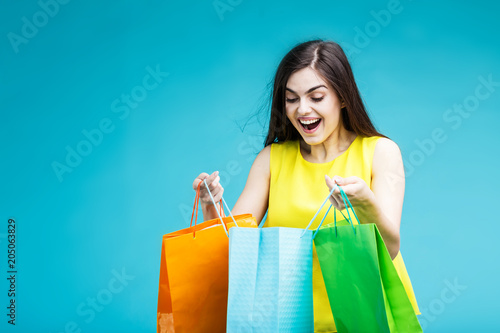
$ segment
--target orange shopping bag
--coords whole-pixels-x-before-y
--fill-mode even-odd
[[[198,185],[190,227],[163,236],[162,244],[157,315],[157,333],[189,333],[204,332],[217,333],[226,331],[227,298],[228,292],[228,229],[235,226],[248,227],[258,227],[255,218],[250,214],[238,215],[233,217],[229,211],[230,217],[221,217],[223,198],[220,202],[221,212],[218,211],[215,202],[212,197],[213,203],[216,208],[219,218],[196,224],[200,190]],[[193,215],[195,223],[193,227]]]

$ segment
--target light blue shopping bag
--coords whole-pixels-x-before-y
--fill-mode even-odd
[[[308,231],[303,234],[303,229],[278,227],[262,228],[257,229],[241,227],[229,229],[229,278],[227,324],[227,333],[266,332],[279,333],[283,332],[306,333],[313,332],[312,257],[312,231]]]
[[[305,229],[280,227],[260,228],[256,229],[242,227],[229,229],[229,275],[227,321],[227,333],[310,333],[314,331],[312,279],[312,256],[313,230],[308,230],[336,188],[334,187],[324,201]]]

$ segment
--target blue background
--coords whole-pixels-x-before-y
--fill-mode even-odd
[[[155,332],[161,235],[187,226],[194,197],[190,184],[200,172],[220,170],[229,205],[234,204],[244,185],[252,161],[262,146],[266,114],[259,111],[268,99],[268,85],[281,58],[293,45],[316,37],[337,40],[348,52],[360,90],[377,127],[400,145],[407,169],[407,187],[402,222],[402,251],[422,312],[420,319],[427,332],[491,332],[500,328],[498,317],[498,235],[500,231],[496,210],[498,203],[498,137],[500,86],[480,87],[483,99],[474,97],[482,78],[500,82],[499,5],[490,1],[400,1],[396,12],[380,24],[373,14],[389,8],[391,1],[231,1],[230,9],[219,15],[212,0],[167,2],[144,0],[107,3],[100,1],[73,1],[48,8],[52,15],[44,14],[41,3],[3,1],[0,13],[0,134],[1,138],[0,229],[0,327],[3,332]],[[7,218],[17,219],[17,308],[16,327],[7,324]],[[87,148],[88,154],[58,179],[52,163],[66,164],[68,149]],[[95,145],[85,147],[83,130],[92,131],[106,118],[112,130],[95,137]],[[166,73],[154,89],[143,90],[143,80],[148,74],[148,68]],[[120,96],[147,92],[127,114]],[[479,102],[464,116],[449,113],[454,104]],[[24,27],[27,38],[17,45],[11,41],[15,33],[22,38],[23,26],[35,20],[37,32]],[[98,296],[106,303],[96,312],[86,302]],[[109,287],[117,273],[128,275],[128,281]],[[436,128],[442,140],[431,142]]]

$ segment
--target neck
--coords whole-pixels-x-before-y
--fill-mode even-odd
[[[301,140],[300,144],[301,152],[304,158],[310,162],[317,163],[325,163],[333,160],[347,150],[356,137],[355,132],[350,132],[341,127],[322,143],[315,145],[310,145]]]

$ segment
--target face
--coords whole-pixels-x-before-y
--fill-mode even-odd
[[[315,71],[309,67],[307,67],[292,74],[289,79],[286,86],[286,100],[285,104],[287,117],[300,134],[305,142],[310,145],[316,145],[324,142],[335,132],[340,131],[341,121],[341,103],[336,93],[330,85]]]

